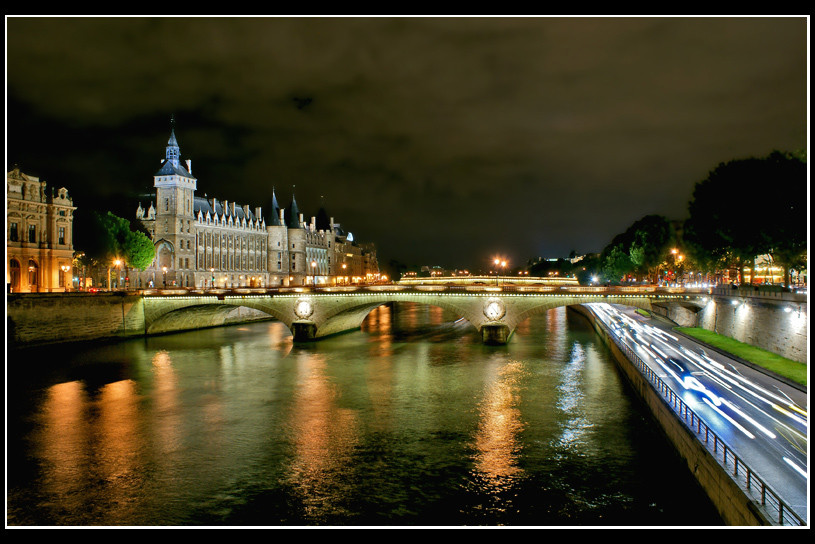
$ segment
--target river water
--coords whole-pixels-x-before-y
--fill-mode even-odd
[[[105,344],[33,347],[7,354],[7,526],[15,526],[543,526],[704,526],[722,523],[708,499],[619,375],[608,353],[584,318],[561,307],[522,322],[506,347],[483,346],[473,326],[438,308],[408,303],[376,308],[358,330],[307,345],[293,345],[289,330],[281,322],[271,321]]]

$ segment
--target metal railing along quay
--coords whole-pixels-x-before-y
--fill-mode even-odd
[[[616,345],[649,381],[703,444],[730,476],[752,497],[771,514],[775,514],[774,521],[783,526],[804,526],[808,524],[787,505],[776,491],[759,476],[757,472],[749,467],[722,438],[717,435],[673,390],[670,386],[655,373],[632,349],[622,342],[618,335],[607,327],[604,327]]]

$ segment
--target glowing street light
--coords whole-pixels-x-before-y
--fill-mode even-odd
[[[315,260],[311,262],[312,272],[312,285],[316,287],[316,268],[317,264]]]
[[[61,269],[63,273],[64,277],[67,277],[68,272],[72,269],[70,265],[61,265]],[[67,278],[65,284],[66,282],[65,288],[66,292],[69,291],[70,287],[69,286],[70,282],[67,281]]]
[[[500,266],[502,269],[506,267],[506,261],[497,258],[493,260],[495,265],[496,265],[496,269]],[[496,285],[500,285],[500,275],[502,271],[498,269],[497,271]]]

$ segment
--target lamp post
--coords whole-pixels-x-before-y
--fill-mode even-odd
[[[211,267],[210,271],[211,273],[211,288],[214,288],[215,286],[214,281],[215,283],[214,272],[214,267]]]
[[[347,282],[346,270],[347,266],[346,263],[343,263],[342,266],[343,272],[342,277],[343,275],[343,283],[346,284]]]
[[[167,268],[165,265],[163,268],[162,266],[163,274],[163,286],[166,290],[166,278]]]
[[[679,275],[678,264],[676,263],[680,263],[684,259],[683,255],[679,254],[678,249],[674,248],[671,252],[673,256],[673,263],[674,281],[678,284],[680,283],[678,279]]]
[[[312,286],[316,288],[316,268],[317,264],[315,260],[311,262],[312,272]]]
[[[118,259],[117,258],[114,262],[115,266],[116,264],[117,280],[117,289],[120,289],[122,287],[121,270],[121,266],[123,262],[122,260]]]
[[[70,283],[67,278],[67,273],[71,270],[71,266],[69,265],[61,265],[61,269],[63,273],[65,285],[65,292],[69,291],[69,283]]]
[[[493,261],[496,266],[497,274],[496,281],[496,285],[500,285],[500,275],[501,271],[499,268],[498,270],[499,264],[502,269],[506,267],[506,261],[501,260],[497,258]]]

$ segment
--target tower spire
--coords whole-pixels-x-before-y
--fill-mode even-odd
[[[174,131],[175,120],[174,119],[174,115],[171,115],[171,133],[166,150],[166,160],[171,162],[176,169],[179,165],[180,157],[180,150]]]

